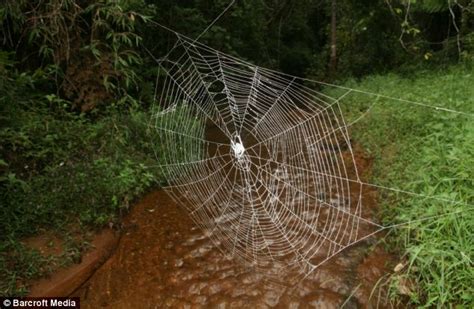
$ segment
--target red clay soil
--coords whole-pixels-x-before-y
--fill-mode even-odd
[[[57,271],[52,276],[33,282],[28,296],[35,297],[63,297],[68,296],[84,283],[107,259],[112,253],[118,244],[119,234],[111,229],[105,229],[94,237],[91,243],[92,249],[85,253],[80,263]],[[52,241],[47,237],[38,237],[29,245],[40,248],[40,253],[45,254],[52,254],[62,252],[57,245],[49,246],[43,246],[44,241]],[[44,248],[54,248],[49,250],[58,251],[56,252],[44,252]]]

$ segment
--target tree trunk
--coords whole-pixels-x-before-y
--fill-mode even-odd
[[[336,34],[337,28],[336,29],[337,23],[337,15],[336,17],[337,5],[336,0],[331,0],[331,37],[330,41],[331,45],[330,44],[331,49],[330,56],[329,70],[329,74],[332,78],[336,73],[337,69],[337,32]]]

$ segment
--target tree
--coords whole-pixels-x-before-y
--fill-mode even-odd
[[[117,99],[126,95],[128,89],[138,78],[134,69],[142,60],[136,48],[141,39],[136,30],[137,23],[147,17],[139,12],[146,7],[144,0],[102,0],[98,1],[86,0],[60,0],[28,1],[6,0],[0,7],[0,33],[4,37],[0,42],[5,50],[14,51],[18,62],[25,68],[47,72],[51,72],[50,77],[56,82],[57,92],[72,102],[74,108],[84,111],[92,110],[96,105]]]

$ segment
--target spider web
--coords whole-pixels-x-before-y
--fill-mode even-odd
[[[380,230],[382,226],[370,220],[363,210],[363,183],[360,179],[346,124],[339,105],[340,101],[350,90],[335,99],[304,85],[300,80],[249,64],[236,58],[219,52],[178,35],[178,41],[167,57],[159,61],[156,101],[154,124],[160,135],[160,147],[166,155],[160,158],[162,171],[170,185],[164,188],[179,204],[186,207],[193,219],[226,254],[266,273],[274,280],[281,281],[282,272],[305,276],[337,253]]]

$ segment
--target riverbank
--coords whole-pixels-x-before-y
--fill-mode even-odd
[[[0,295],[26,295],[32,281],[49,276],[62,267],[77,264],[90,247],[91,232],[107,226],[122,229],[124,215],[129,211],[130,205],[150,187],[160,182],[160,176],[146,166],[156,164],[155,145],[149,138],[146,114],[142,111],[130,111],[109,113],[92,118],[64,112],[48,113],[49,104],[47,98],[41,98],[45,104],[44,109],[29,109],[26,98],[22,109],[7,110],[12,126],[2,128],[1,187],[2,199],[6,204],[0,211],[2,222],[0,237]],[[397,273],[388,284],[391,296],[418,305],[472,304],[470,285],[474,276],[472,268],[474,219],[471,206],[474,202],[474,161],[474,131],[472,118],[456,115],[379,98],[375,104],[364,95],[354,95],[348,103],[341,104],[348,124],[363,116],[350,130],[354,141],[361,144],[369,157],[374,159],[369,182],[428,195],[434,195],[461,202],[455,207],[444,202],[404,197],[383,193],[377,201],[382,208],[377,217],[386,225],[416,220],[422,216],[441,214],[456,210],[457,214],[426,222],[409,224],[402,228],[393,229],[385,240],[390,251],[404,257]],[[347,81],[345,86],[419,102],[432,102],[443,107],[474,114],[474,75],[471,67],[459,65],[441,71],[429,70],[406,76],[394,74],[368,77],[361,81]],[[151,234],[146,237],[153,245],[147,245],[151,251],[143,251],[142,260],[155,254],[151,248],[162,243],[154,243]],[[48,236],[39,249],[33,240],[43,235]],[[159,215],[153,208],[142,212],[150,218]],[[167,242],[176,240],[166,238],[159,241]],[[390,267],[384,273],[392,273]],[[350,296],[343,292],[342,298]],[[135,224],[129,227],[133,231]]]
[[[0,296],[24,295],[28,293],[31,282],[48,276],[60,269],[78,263],[89,250],[95,233],[106,226],[119,230],[123,214],[128,212],[130,204],[152,187],[160,183],[160,177],[156,170],[146,168],[157,163],[149,134],[148,114],[138,109],[121,111],[113,108],[94,117],[67,112],[46,99],[35,94],[23,95],[18,94],[19,102],[16,106],[5,106],[2,115],[8,123],[0,128],[2,143],[0,147],[0,192],[2,203],[0,211]],[[33,99],[38,101],[34,108],[27,102]],[[26,89],[18,89],[19,92],[26,93]],[[59,109],[53,113],[50,109]]]
[[[472,286],[474,275],[472,260],[474,253],[474,214],[472,206],[474,202],[474,89],[474,71],[471,64],[467,63],[441,69],[421,70],[403,75],[393,74],[370,76],[360,81],[348,81],[342,86],[416,102],[423,102],[429,106],[413,104],[359,93],[351,94],[342,106],[348,123],[360,119],[351,128],[351,135],[356,142],[360,143],[375,160],[373,177],[369,181],[378,185],[417,193],[422,196],[407,195],[394,191],[381,192],[384,197],[382,201],[384,225],[413,222],[392,230],[387,241],[392,251],[397,252],[405,259],[403,273],[392,278],[392,295],[407,298],[414,305],[446,307],[455,304],[470,307],[474,305]],[[412,288],[399,291],[399,282],[412,282]],[[428,107],[431,105],[461,112],[455,113]],[[418,222],[415,220],[430,216],[440,216],[432,220]],[[425,198],[424,196],[435,196],[441,200]]]

